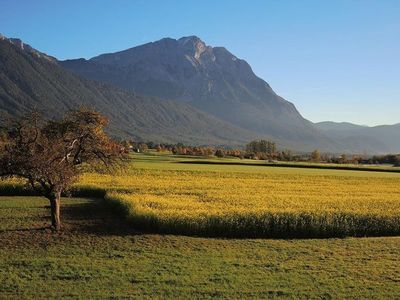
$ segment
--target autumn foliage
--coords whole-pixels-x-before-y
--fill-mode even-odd
[[[97,112],[87,108],[79,108],[68,113],[61,120],[46,120],[38,112],[32,112],[19,119],[12,120],[8,126],[2,130],[0,142],[0,177],[18,177],[24,179],[32,189],[50,200],[52,223],[53,228],[59,230],[61,225],[60,216],[60,208],[61,194],[69,188],[77,178],[81,171],[79,166],[83,163],[96,164],[100,162],[105,166],[113,165],[123,154],[123,147],[108,137],[103,128],[108,124],[107,118]]]

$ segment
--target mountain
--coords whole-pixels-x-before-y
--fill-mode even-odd
[[[115,53],[105,54],[87,60],[83,59],[69,60],[58,62],[64,67],[83,77],[112,84],[124,89],[146,95],[171,99],[188,104],[236,126],[256,133],[261,136],[270,136],[298,149],[309,150],[315,148],[334,151],[343,147],[323,134],[310,122],[302,117],[293,104],[278,96],[265,81],[256,76],[247,62],[238,58],[222,47],[212,47],[205,44],[202,40],[195,36],[191,36],[178,39],[167,38]]]
[[[138,140],[175,143],[179,142],[195,145],[209,145],[240,146],[255,138],[275,139],[281,147],[287,147],[299,151],[307,151],[317,148],[323,151],[336,152],[359,152],[377,153],[400,152],[400,125],[368,127],[345,123],[325,122],[314,124],[302,118],[293,105],[275,94],[268,84],[256,76],[246,62],[235,57],[224,48],[207,46],[198,38],[190,37],[177,40],[165,39],[116,53],[101,55],[89,60],[80,59],[62,62],[25,44],[20,39],[10,39],[0,35],[0,117],[19,116],[36,107],[48,117],[57,117],[69,109],[84,105],[96,108],[111,119],[110,133],[119,138],[132,138]]]
[[[390,125],[383,125],[371,127],[352,124],[352,123],[321,122],[315,124],[316,127],[326,134],[335,139],[344,145],[349,145],[353,150],[357,148],[359,152],[364,151],[368,153],[379,153],[383,154],[388,153],[400,153],[400,124]]]
[[[10,116],[17,116],[25,113],[35,108],[42,112],[48,117],[56,117],[67,110],[82,105],[94,107],[109,117],[112,121],[110,128],[112,134],[119,137],[158,142],[181,142],[190,144],[241,145],[256,137],[254,133],[236,127],[211,115],[197,109],[187,104],[161,100],[153,97],[141,96],[110,85],[81,78],[59,66],[56,59],[40,52],[16,39],[10,39],[0,36],[0,115],[3,119]]]
[[[359,125],[347,122],[338,122],[326,121],[322,121],[324,122],[315,123],[315,124],[320,130],[327,131],[332,131],[332,133],[346,131],[357,130],[365,128],[367,128],[367,126]]]

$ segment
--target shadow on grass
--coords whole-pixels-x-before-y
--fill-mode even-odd
[[[51,229],[50,226],[45,226],[47,227],[30,228],[22,228],[10,229],[0,230],[0,235],[1,233],[12,232],[36,232],[45,231]]]
[[[62,228],[59,234],[85,234],[106,235],[136,235],[141,234],[136,230],[134,230],[132,224],[128,224],[117,208],[108,204],[106,200],[99,198],[85,198],[86,202],[71,200],[64,204],[63,200],[68,199],[63,197],[61,206],[61,216]],[[39,206],[47,211],[42,215],[34,215],[34,211],[29,218],[35,219],[35,223],[31,225],[27,224],[13,228],[0,230],[0,234],[13,234],[34,235],[42,233],[56,233],[51,226],[50,205]]]
[[[61,214],[63,225],[63,230],[100,235],[137,235],[141,233],[133,228],[132,224],[129,224],[123,216],[117,207],[111,206],[106,200],[98,198],[89,198],[86,203],[70,203],[67,205],[62,206]]]

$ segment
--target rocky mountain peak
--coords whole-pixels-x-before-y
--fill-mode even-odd
[[[39,51],[32,47],[28,44],[24,43],[21,39],[15,38],[8,38],[0,33],[0,41],[6,41],[10,43],[19,48],[19,49],[31,54],[35,55],[35,56],[44,58],[48,60],[49,61],[54,62],[58,61],[55,58],[45,54]]]
[[[0,35],[0,40],[3,40],[15,45],[16,46],[22,50],[25,50],[30,52],[34,49],[28,45],[23,43],[22,40],[15,38],[8,38],[5,36],[1,34]]]
[[[191,44],[201,43],[205,44],[200,38],[194,35],[190,36],[182,37],[176,40],[182,45],[189,44]]]
[[[197,60],[199,60],[201,55],[207,50],[211,51],[212,47],[206,45],[199,37],[195,36],[189,36],[187,37],[183,37],[177,40],[178,43],[180,47],[187,51]]]

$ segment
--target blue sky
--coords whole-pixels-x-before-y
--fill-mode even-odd
[[[303,116],[315,122],[324,120],[343,121],[371,125],[400,123],[400,0],[375,0],[315,1],[263,0],[213,0],[157,0],[62,1],[48,0],[0,0],[0,32],[9,37],[18,37],[40,50],[61,59],[82,57],[89,58],[101,53],[117,51],[165,37],[178,38],[182,36],[197,35],[211,46],[224,46],[235,55],[248,61],[256,74],[268,82],[279,95],[294,103]]]

